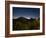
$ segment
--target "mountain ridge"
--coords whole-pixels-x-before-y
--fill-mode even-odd
[[[25,17],[17,17],[19,18],[15,18],[18,19],[29,19]],[[31,18],[28,20],[32,19],[36,19],[34,18]]]

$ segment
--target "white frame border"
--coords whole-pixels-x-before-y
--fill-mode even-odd
[[[42,8],[43,10],[42,6],[30,5],[24,5],[14,4],[10,4],[10,34],[18,34],[29,33],[37,33],[42,32],[42,24],[43,18],[42,15],[43,17]],[[13,19],[12,15],[13,17],[12,8],[13,7],[23,7],[28,8],[26,7],[31,8],[40,8],[40,30],[26,30],[22,31],[24,30],[20,31],[12,31],[12,24],[13,26],[12,22],[13,20],[11,19]]]

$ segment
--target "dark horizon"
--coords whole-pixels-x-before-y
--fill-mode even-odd
[[[37,16],[37,19],[40,15],[40,8],[27,8],[17,7],[13,7],[13,20],[15,18],[24,17],[29,19],[32,18],[36,18]]]

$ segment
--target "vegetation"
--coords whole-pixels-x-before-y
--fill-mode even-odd
[[[41,28],[39,28],[40,26],[40,19],[38,18],[37,20],[32,18],[31,19],[27,19],[23,17],[20,17],[16,19],[13,19],[13,30],[37,30]]]

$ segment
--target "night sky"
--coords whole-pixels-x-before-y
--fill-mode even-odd
[[[41,16],[40,15],[40,8],[27,8],[17,7],[13,7],[13,17],[22,17],[33,18]]]

